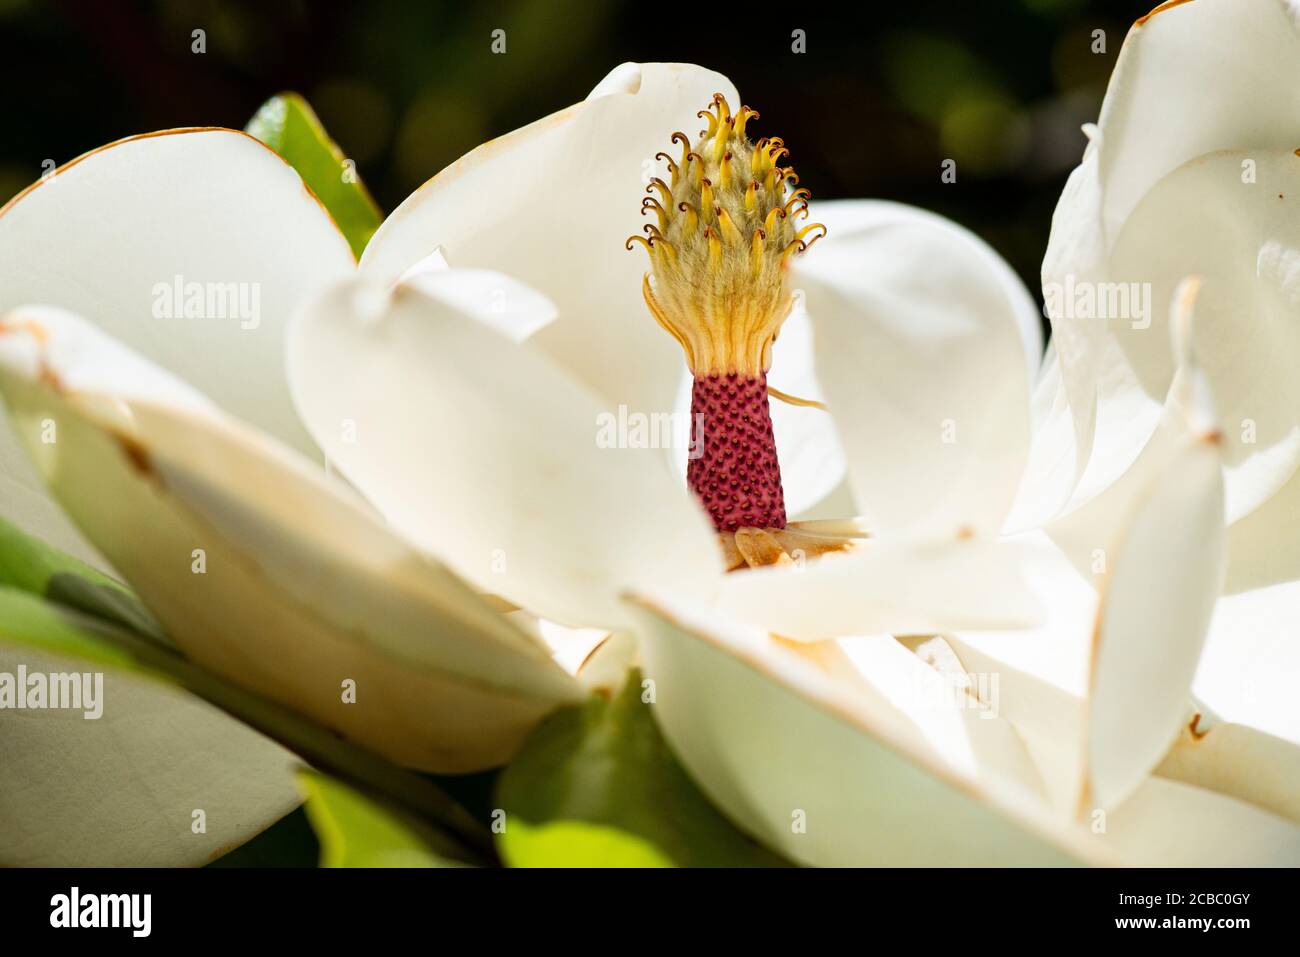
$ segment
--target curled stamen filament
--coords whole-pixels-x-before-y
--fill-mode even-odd
[[[747,122],[752,119],[758,119],[761,114],[746,105],[742,105],[738,111],[735,123],[735,132],[738,137],[744,136]]]
[[[688,203],[684,201],[678,204],[678,210],[686,214],[683,228],[686,233],[691,234],[697,231],[699,218],[695,209]]]
[[[814,223],[800,229],[795,235],[796,240],[801,241],[813,230],[819,229],[822,231],[808,241],[803,245],[803,249],[809,248],[819,239],[823,237],[827,234],[827,227],[821,223]]]
[[[645,215],[647,209],[654,209],[658,219],[660,230],[667,230],[668,214],[658,200],[652,197],[645,197],[642,201],[641,215]]]
[[[722,189],[726,190],[730,188],[733,180],[733,171],[732,154],[729,152],[725,154],[720,162],[720,185]]]
[[[674,198],[671,189],[663,180],[658,177],[653,177],[646,189],[647,194],[657,188],[664,204],[671,204]]]
[[[715,212],[723,237],[729,244],[739,244],[742,240],[742,236],[727,211],[721,207],[716,207]]]
[[[750,261],[751,271],[754,275],[758,275],[762,271],[765,235],[764,230],[760,228],[755,230],[751,243],[751,252]]]
[[[679,181],[679,169],[677,165],[671,157],[666,153],[661,151],[656,153],[654,158],[657,160],[661,158],[666,162],[671,176],[671,186],[676,187]]]

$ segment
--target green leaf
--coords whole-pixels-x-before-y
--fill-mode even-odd
[[[510,866],[781,866],[787,863],[742,834],[707,800],[674,757],[654,721],[650,705],[642,703],[640,673],[633,671],[614,698],[595,695],[584,704],[565,709],[548,718],[529,738],[514,761],[502,772],[498,784],[498,801],[504,813],[504,829],[497,837],[500,854]]]
[[[296,752],[317,768],[366,787],[430,826],[426,840],[443,856],[472,863],[491,862],[492,844],[484,823],[470,814],[433,782],[396,766],[378,755],[339,738],[335,732],[294,711],[201,668],[171,648],[119,626],[11,587],[0,586],[0,640],[173,682]]]
[[[25,533],[4,519],[0,519],[0,586],[6,586],[46,597],[52,601],[102,619],[122,625],[140,634],[165,642],[160,628],[133,592],[90,566]]]
[[[382,213],[361,181],[353,165],[326,132],[313,110],[299,94],[288,92],[273,97],[262,106],[247,125],[246,131],[278,153],[294,168],[325,207],[358,258],[383,219]]]
[[[404,813],[369,798],[341,782],[310,771],[302,771],[297,778],[306,798],[305,812],[321,844],[321,867],[418,867],[422,868],[456,866],[436,853],[427,836],[427,829]]]

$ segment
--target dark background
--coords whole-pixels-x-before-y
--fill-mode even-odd
[[[61,163],[110,140],[155,129],[193,125],[243,126],[262,101],[279,90],[294,89],[308,97],[386,211],[449,162],[483,142],[581,99],[612,67],[625,60],[679,60],[699,63],[727,74],[762,117],[751,129],[784,138],[803,182],[819,198],[876,197],[913,203],[951,216],[989,239],[1034,289],[1057,194],[1085,144],[1078,126],[1094,118],[1126,29],[1149,4],[1106,0],[923,0],[875,5],[788,4],[768,10],[753,4],[531,0],[527,2],[213,0],[0,0],[0,202],[40,176],[44,159]],[[943,159],[957,160],[957,183],[940,182]],[[507,53],[491,53],[491,31],[506,30]],[[193,29],[207,31],[207,53],[191,53]],[[807,33],[807,53],[791,53],[791,30]],[[1105,54],[1091,51],[1096,29],[1105,30]]]

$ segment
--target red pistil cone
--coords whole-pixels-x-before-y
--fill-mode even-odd
[[[719,531],[733,531],[742,526],[781,529],[787,525],[780,472],[771,420],[765,372],[752,377],[731,373],[697,376],[693,383],[691,456],[687,473],[688,483],[702,501]]]

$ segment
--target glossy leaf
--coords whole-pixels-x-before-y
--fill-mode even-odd
[[[434,851],[423,827],[402,813],[368,797],[333,778],[305,770],[297,777],[306,799],[305,810],[321,844],[321,867],[411,867],[424,868],[449,866],[448,862]]]
[[[7,521],[0,519],[0,585],[43,596],[59,604],[125,626],[148,637],[162,638],[158,626],[139,600],[129,589],[88,565],[29,535]]]

